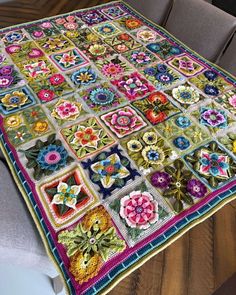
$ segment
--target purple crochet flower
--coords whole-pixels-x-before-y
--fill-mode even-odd
[[[151,181],[152,185],[158,188],[165,189],[168,187],[171,181],[171,178],[169,174],[165,172],[157,172],[153,173],[151,177]]]
[[[13,71],[13,66],[2,66],[4,67],[0,68],[0,74],[4,76],[7,75],[11,75]]]
[[[201,117],[210,125],[214,127],[219,125],[225,122],[226,120],[225,116],[217,110],[211,109],[210,110],[206,110],[206,111],[202,113]]]
[[[201,198],[204,197],[207,192],[207,189],[205,185],[198,180],[196,179],[192,179],[190,180],[189,180],[186,187],[188,192],[193,196],[197,198]]]
[[[0,76],[0,88],[6,88],[12,84],[14,80],[15,79],[11,76]]]

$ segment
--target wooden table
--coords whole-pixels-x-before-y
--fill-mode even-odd
[[[181,238],[165,250],[153,258],[121,282],[110,294],[117,295],[209,295],[236,271],[236,200],[226,206],[213,216],[201,224],[192,229]],[[9,1],[0,5],[0,27],[5,27],[67,12],[78,9],[109,2],[109,0],[29,0]]]

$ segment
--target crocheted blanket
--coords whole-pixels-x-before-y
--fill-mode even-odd
[[[0,143],[15,180],[19,187],[37,226],[49,255],[53,260],[62,277],[68,294],[90,295],[100,293],[105,294],[120,280],[175,240],[192,227],[205,219],[235,197],[236,185],[236,138],[235,131],[236,109],[236,81],[234,77],[208,62],[176,39],[162,28],[149,21],[121,1],[103,5],[0,30]]]

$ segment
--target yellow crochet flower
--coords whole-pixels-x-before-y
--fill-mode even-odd
[[[66,37],[71,38],[77,38],[79,36],[79,32],[75,31],[68,31],[65,33]]]
[[[87,41],[91,42],[95,42],[99,40],[99,37],[96,35],[92,33],[91,33],[89,34],[88,34],[86,38],[87,38]]]
[[[106,50],[106,47],[102,45],[98,44],[96,44],[92,45],[89,49],[90,53],[94,55],[101,55],[105,54]]]
[[[48,130],[49,126],[47,122],[45,121],[36,121],[38,122],[34,123],[33,127],[33,131],[37,133],[44,133]]]
[[[18,115],[13,115],[11,116],[10,116],[6,118],[4,123],[6,127],[11,128],[15,128],[21,125],[22,121],[21,117]]]
[[[86,230],[92,229],[91,228],[92,226],[96,224],[98,225],[101,231],[105,231],[109,229],[111,225],[111,220],[109,215],[103,206],[99,206],[94,209],[89,211],[85,216],[83,221],[83,225]]]
[[[74,276],[76,281],[77,281],[81,284],[96,276],[98,273],[100,269],[102,264],[102,260],[100,256],[96,254],[91,257],[87,254],[83,255],[81,252],[77,252],[74,256],[72,256],[70,263],[70,271],[73,275]]]
[[[233,143],[233,150],[232,148],[233,153],[236,153],[236,140],[234,140]]]
[[[4,106],[8,108],[15,108],[23,105],[27,102],[28,98],[23,92],[19,91],[16,91],[10,94],[6,94],[1,100],[1,101],[3,105]]]

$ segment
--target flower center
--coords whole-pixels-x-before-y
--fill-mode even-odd
[[[138,214],[141,214],[142,213],[144,209],[140,206],[138,206],[135,208],[135,212]]]
[[[180,188],[181,187],[181,183],[180,182],[176,182],[175,184],[177,188]]]
[[[14,104],[15,104],[19,103],[20,99],[19,101],[19,97],[15,96],[14,96],[10,98],[10,102]]]
[[[215,160],[211,160],[211,162],[210,162],[212,167],[218,167],[219,165],[217,161]]]
[[[183,91],[180,95],[182,98],[187,99],[191,99],[191,93],[186,91],[184,93]]]
[[[47,153],[45,157],[45,162],[49,164],[53,164],[57,163],[61,160],[61,156],[59,152],[55,151],[50,151],[52,152]]]
[[[105,170],[108,174],[110,174],[114,173],[115,169],[116,168],[112,165],[110,165],[106,167]]]
[[[93,237],[89,239],[89,243],[92,245],[94,245],[96,243],[96,239]]]
[[[121,126],[125,126],[129,125],[131,121],[129,117],[124,115],[123,115],[117,118],[117,124]]]

